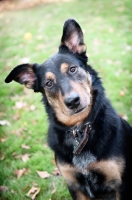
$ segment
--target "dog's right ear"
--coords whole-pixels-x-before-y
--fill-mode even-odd
[[[15,81],[21,84],[24,84],[27,88],[34,89],[35,92],[39,92],[38,86],[38,82],[37,78],[36,69],[40,66],[37,64],[22,64],[20,65],[19,65],[12,70],[6,78],[5,81],[7,83],[9,83],[14,80]]]

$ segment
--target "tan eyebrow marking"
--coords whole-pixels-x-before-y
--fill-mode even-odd
[[[45,76],[47,78],[45,79],[53,80],[56,84],[56,78],[55,74],[51,72],[47,72]]]
[[[60,69],[62,73],[64,73],[68,70],[69,66],[67,63],[62,63]]]

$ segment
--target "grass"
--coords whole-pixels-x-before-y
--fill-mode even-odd
[[[44,171],[48,171],[51,175],[54,170],[55,166],[53,161],[55,156],[47,146],[46,141],[46,135],[48,126],[47,117],[41,102],[41,95],[32,93],[34,92],[26,89],[14,82],[8,85],[4,84],[4,79],[11,69],[22,62],[41,63],[47,59],[52,54],[56,52],[59,45],[64,21],[68,18],[74,18],[80,23],[85,35],[85,41],[87,45],[87,50],[89,57],[89,62],[99,73],[102,78],[107,95],[110,99],[113,105],[121,116],[127,117],[128,122],[132,124],[132,45],[132,39],[131,35],[132,29],[132,4],[130,0],[111,0],[102,1],[98,0],[94,1],[86,0],[80,1],[75,0],[62,3],[51,4],[37,6],[31,9],[6,12],[0,13],[0,35],[1,41],[0,50],[1,54],[0,59],[0,120],[6,120],[10,122],[10,126],[5,125],[0,127],[0,139],[1,143],[0,160],[0,186],[8,186],[8,190],[2,192],[0,199],[5,200],[24,200],[29,199],[25,196],[34,184],[41,189],[36,200],[69,200],[71,199],[65,183],[62,177],[57,177],[52,175],[46,179],[41,179],[36,172],[37,170]],[[19,180],[14,173],[15,170],[23,169],[24,168],[28,169],[27,173],[23,175]],[[18,156],[24,154],[30,154],[29,159],[25,162]],[[30,149],[22,148],[22,144],[27,145]],[[18,107],[18,101],[22,105],[22,109]],[[53,193],[54,187],[56,189]]]

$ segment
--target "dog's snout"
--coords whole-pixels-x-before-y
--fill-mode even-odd
[[[67,97],[65,99],[65,103],[68,108],[73,109],[78,107],[80,103],[80,98],[78,94],[74,92],[72,93]]]

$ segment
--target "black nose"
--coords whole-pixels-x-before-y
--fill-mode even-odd
[[[80,98],[78,94],[74,92],[72,94],[71,92],[69,96],[65,98],[65,103],[68,108],[73,109],[78,107],[80,103]]]

